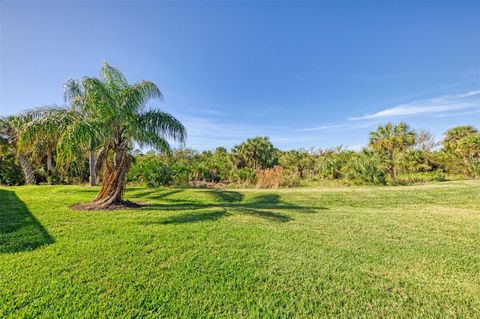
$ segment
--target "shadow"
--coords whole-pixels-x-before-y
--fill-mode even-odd
[[[135,198],[139,198],[158,199],[162,199],[171,195],[185,191],[182,189],[164,189],[158,190],[160,189],[155,189],[153,190],[144,190],[140,192],[128,195],[130,196],[128,197]]]
[[[236,202],[241,202],[244,198],[244,194],[238,192],[232,191],[231,191],[211,190],[213,191],[205,191],[207,192],[213,196],[217,202],[221,202],[221,203],[225,202],[229,203]]]
[[[205,190],[201,192],[213,196],[214,202],[210,203],[205,201],[176,198],[163,198],[162,203],[145,205],[140,209],[144,210],[191,211],[213,208],[220,208],[224,211],[212,213],[190,212],[183,215],[174,217],[173,220],[169,219],[162,221],[152,222],[158,224],[164,224],[194,222],[206,220],[214,220],[227,215],[232,212],[253,216],[273,221],[286,222],[293,220],[293,218],[279,212],[282,210],[291,210],[301,213],[316,213],[320,210],[325,210],[328,208],[316,206],[304,206],[283,202],[279,194],[261,194],[245,200],[245,194],[234,191],[210,190]]]
[[[287,222],[293,220],[291,217],[281,214],[269,211],[258,210],[254,209],[246,208],[236,208],[235,210],[245,214],[269,220],[280,222]]]
[[[163,224],[161,225],[175,224],[192,223],[208,221],[213,221],[218,219],[222,217],[227,213],[226,209],[216,211],[203,213],[192,213],[184,214],[177,216],[170,217],[160,221],[148,222],[142,222],[142,224]]]
[[[253,197],[253,199],[251,201],[256,205],[261,206],[265,204],[266,205],[271,205],[272,203],[277,204],[281,202],[280,197],[280,195],[276,194],[263,194]]]
[[[25,204],[18,198],[15,192],[3,189],[0,189],[0,253],[12,253],[33,250],[41,246],[55,242],[45,229],[29,211]]]

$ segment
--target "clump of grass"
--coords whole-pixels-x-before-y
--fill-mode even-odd
[[[268,188],[291,187],[300,186],[300,179],[298,175],[292,172],[287,172],[283,167],[279,166],[274,166],[276,167],[265,169],[260,169],[256,170],[256,186],[259,188]]]

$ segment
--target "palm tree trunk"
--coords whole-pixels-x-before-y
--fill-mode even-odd
[[[25,181],[28,185],[32,185],[36,184],[36,181],[34,172],[33,167],[29,160],[25,157],[25,156],[21,155],[19,156],[19,160],[20,166],[21,166]]]
[[[102,177],[100,173],[104,165],[106,160],[106,156],[108,151],[108,148],[107,147],[103,147],[100,151],[97,158],[96,157],[95,170],[95,175],[97,179],[97,182],[102,182]]]
[[[126,175],[131,164],[131,160],[126,152],[122,150],[116,152],[113,165],[106,165],[103,176],[103,181],[101,191],[90,205],[90,208],[94,208],[103,209],[119,205],[123,205],[126,203],[123,199],[124,189],[125,189]]]
[[[394,180],[395,182],[395,174],[396,176],[395,168],[394,153],[392,152],[390,152],[390,166],[389,170],[390,176],[393,182]]]
[[[93,141],[90,141],[89,156],[89,169],[90,179],[89,177],[90,186],[96,186],[96,162],[94,148]]]
[[[47,180],[48,184],[52,184],[52,154],[50,150],[48,151],[47,152]]]

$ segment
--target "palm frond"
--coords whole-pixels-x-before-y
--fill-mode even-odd
[[[103,62],[101,72],[101,77],[106,86],[113,90],[119,90],[124,89],[128,87],[128,82],[122,72],[108,64],[107,62]]]
[[[159,136],[165,138],[170,138],[181,143],[184,143],[187,135],[186,130],[182,123],[177,119],[171,115],[167,113],[156,110],[149,110],[149,111],[142,113],[138,116],[136,126],[138,130]]]
[[[71,101],[75,98],[83,95],[84,93],[80,81],[72,79],[65,81],[64,88],[64,101],[67,102]]]

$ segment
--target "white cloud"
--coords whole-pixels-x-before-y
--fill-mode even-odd
[[[363,124],[365,123],[359,124],[345,123],[343,124],[324,125],[315,127],[298,129],[297,132],[306,132],[325,131],[336,132],[352,130],[367,128],[372,126],[372,124]]]
[[[300,132],[319,131],[333,129],[344,128],[349,126],[345,124],[340,124],[338,125],[324,125],[316,127],[306,128],[296,130]]]
[[[393,117],[419,115],[426,115],[436,113],[442,113],[473,108],[480,108],[480,90],[476,90],[463,93],[446,95],[429,99],[417,100],[382,110],[373,114],[369,114],[362,116],[349,118],[350,121],[375,119]]]

